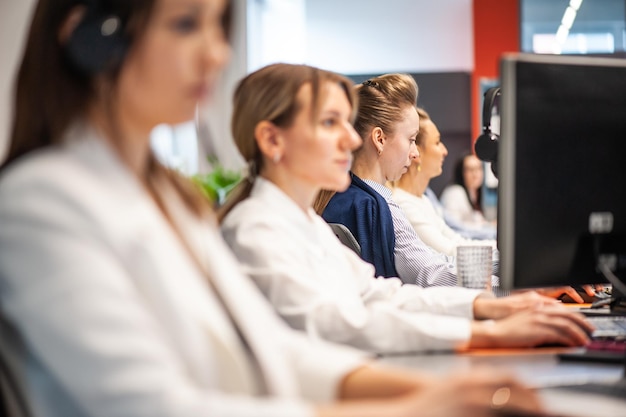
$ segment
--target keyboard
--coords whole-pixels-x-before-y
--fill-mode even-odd
[[[560,360],[569,361],[577,361],[600,362],[618,364],[624,364],[624,368],[626,373],[626,316],[620,315],[601,315],[597,316],[587,316],[587,318],[596,328],[592,335],[592,341],[584,348],[573,352],[563,353],[558,355]],[[614,383],[600,383],[594,382],[577,385],[565,386],[556,387],[559,389],[563,389],[577,392],[604,395],[622,399],[626,398],[626,374],[620,380]]]
[[[588,316],[587,319],[593,324],[596,329],[592,334],[592,338],[626,338],[626,316],[617,315],[615,316]]]

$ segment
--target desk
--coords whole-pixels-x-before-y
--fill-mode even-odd
[[[547,409],[553,412],[575,417],[626,417],[626,398],[621,400],[613,398],[552,388],[559,385],[592,382],[615,381],[622,377],[624,369],[623,365],[581,362],[560,362],[556,354],[567,350],[562,348],[541,348],[537,349],[491,350],[478,350],[460,354],[432,354],[382,357],[380,361],[396,366],[406,367],[439,374],[444,374],[454,371],[465,371],[480,366],[488,366],[512,373],[529,386],[539,389],[539,393]]]

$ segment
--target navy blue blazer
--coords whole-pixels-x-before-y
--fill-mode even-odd
[[[321,216],[329,223],[339,223],[345,225],[351,232],[361,246],[361,257],[366,261],[374,265],[377,276],[392,277],[398,276],[395,266],[394,250],[395,246],[395,237],[391,212],[385,199],[377,192],[354,174],[350,172],[351,184],[347,190],[333,195]]]

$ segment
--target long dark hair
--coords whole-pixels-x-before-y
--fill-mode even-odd
[[[96,98],[95,77],[83,75],[73,67],[67,57],[64,45],[59,39],[59,33],[69,14],[74,7],[93,5],[96,0],[39,0],[34,13],[22,61],[18,72],[14,99],[15,109],[10,137],[10,145],[7,158],[0,169],[4,168],[20,157],[32,151],[61,143],[68,127],[76,120],[84,117],[90,102]],[[157,0],[98,0],[98,6],[120,18],[124,29],[124,36],[128,42],[130,53],[137,39],[144,34],[156,4]],[[198,215],[207,214],[209,205],[197,188],[175,171],[165,168],[151,153],[148,166],[150,176],[164,179],[172,184],[189,209]],[[118,81],[121,64],[99,75],[108,86],[114,87]],[[222,21],[223,29],[228,30],[231,9],[229,3]],[[109,88],[103,99],[111,104],[115,88]]]
[[[72,121],[83,116],[89,102],[95,95],[93,79],[77,73],[66,58],[64,46],[59,39],[59,32],[71,10],[75,7],[85,4],[85,0],[40,0],[35,9],[22,61],[18,72],[14,99],[15,109],[10,137],[10,145],[5,165],[33,150],[59,143],[63,135]],[[107,9],[115,13],[125,24],[126,35],[130,41],[138,34],[143,32],[156,0],[101,0]],[[117,80],[118,70],[104,74],[113,83]]]
[[[472,201],[469,194],[464,178],[464,168],[465,160],[473,154],[469,153],[465,153],[458,159],[455,165],[454,169],[454,173],[453,180],[455,184],[462,186],[466,194],[468,200],[473,209],[482,212],[482,185],[478,188],[476,201]]]

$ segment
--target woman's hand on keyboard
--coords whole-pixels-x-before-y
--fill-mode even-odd
[[[563,287],[558,287],[537,289],[536,291],[543,295],[556,299],[564,295],[569,295],[574,302],[579,303],[584,303],[584,301],[576,289],[570,286]],[[594,293],[593,290],[591,287],[584,289],[592,297]]]
[[[475,321],[472,325],[472,335],[469,346],[477,348],[500,347],[534,347],[542,345],[567,346],[582,346],[590,342],[590,335],[595,329],[583,315],[557,305],[552,307],[544,307],[522,311],[500,320],[483,322]]]

